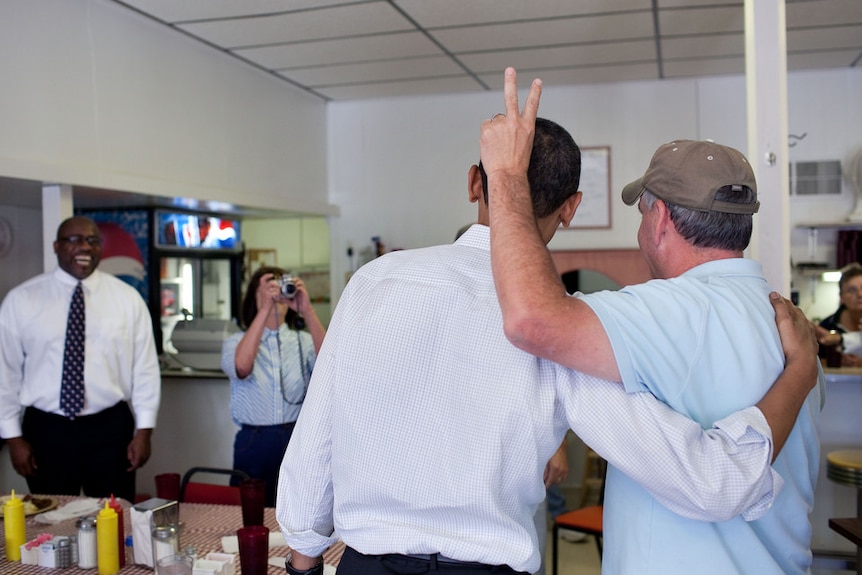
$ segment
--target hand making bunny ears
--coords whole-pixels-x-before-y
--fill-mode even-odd
[[[496,115],[482,123],[480,134],[480,155],[485,171],[489,177],[493,174],[526,177],[529,164],[535,127],[542,87],[541,79],[533,80],[522,112],[519,107],[516,70],[512,67],[507,67],[504,76],[504,101],[506,113]]]

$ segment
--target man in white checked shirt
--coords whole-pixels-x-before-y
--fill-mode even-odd
[[[729,518],[743,512],[752,517],[765,512],[779,487],[769,466],[772,456],[769,428],[798,408],[816,370],[816,343],[801,312],[793,308],[796,331],[787,330],[789,366],[770,398],[792,397],[778,408],[770,400],[730,417],[708,433],[646,394],[626,394],[621,385],[582,375],[519,351],[506,341],[491,271],[487,201],[480,166],[470,168],[468,182],[469,200],[478,203],[478,221],[453,244],[389,253],[362,267],[351,279],[339,301],[319,355],[306,400],[282,464],[276,515],[292,552],[286,568],[290,575],[318,573],[321,553],[339,537],[347,546],[338,568],[343,573],[416,573],[437,570],[455,574],[487,571],[533,573],[541,566],[533,515],[545,495],[542,471],[569,427],[597,451],[683,514],[704,519]],[[552,122],[540,119],[528,176],[543,238],[549,241],[560,224],[568,225],[579,202],[580,151],[567,132]],[[780,317],[789,328],[787,301],[775,300]],[[523,285],[524,298],[530,298],[530,285]]]

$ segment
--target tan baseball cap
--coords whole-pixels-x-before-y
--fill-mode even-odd
[[[699,211],[712,211],[741,214],[752,214],[758,211],[760,202],[756,200],[756,181],[752,168],[743,154],[736,149],[708,141],[678,140],[660,146],[654,154],[648,168],[642,177],[626,185],[622,192],[622,199],[628,205],[635,205],[645,189],[668,203]],[[727,186],[739,192],[744,186],[754,191],[755,199],[754,203],[735,203],[715,200],[716,191]]]

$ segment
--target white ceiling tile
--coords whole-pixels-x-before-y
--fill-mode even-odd
[[[659,14],[659,27],[662,35],[696,35],[720,32],[744,32],[744,12],[741,4],[728,7],[706,8],[671,10],[662,10]]]
[[[504,24],[437,30],[432,34],[454,53],[504,49],[520,47],[543,46],[613,40],[640,39],[653,36],[652,17],[645,13],[637,13],[596,17],[568,18],[547,22],[529,22],[514,24]]]
[[[186,24],[178,27],[211,42],[229,48],[264,45],[282,42],[293,42],[409,30],[415,28],[387,3],[371,3],[345,6],[276,16]]]
[[[483,90],[482,81],[470,76],[471,72],[501,88],[502,69],[507,65],[562,83],[591,83],[657,78],[661,66],[666,77],[718,75],[744,72],[743,0],[194,0],[116,0],[121,5],[127,5],[180,28],[214,46],[264,69],[282,71],[287,80],[326,98],[340,99]],[[789,69],[834,68],[857,64],[862,54],[862,0],[787,0],[788,62]],[[664,63],[660,66],[656,59],[653,4],[657,5]]]
[[[318,91],[333,100],[340,100],[378,98],[410,96],[421,96],[429,94],[448,94],[464,92],[474,92],[484,89],[475,80],[465,77],[459,78],[444,78],[425,80],[340,86],[319,89]]]
[[[651,7],[651,0],[580,0],[576,2],[569,0],[545,0],[541,2],[518,0],[395,0],[395,2],[421,26],[426,28],[453,27],[483,23],[542,20],[570,16],[581,16],[589,14],[639,10],[649,11]]]
[[[656,64],[631,64],[617,66],[605,66],[571,69],[547,70],[534,71],[528,70],[519,70],[518,73],[520,78],[529,78],[538,77],[542,79],[544,87],[590,83],[606,83],[610,82],[655,79],[659,76]],[[494,90],[503,90],[503,73],[496,74],[484,74],[479,77]]]
[[[661,39],[662,58],[708,57],[713,56],[726,56],[731,55],[744,56],[745,50],[745,43],[744,34],[739,33],[735,34],[709,35],[694,37],[678,37]]]
[[[519,68],[539,69],[571,67],[626,62],[641,62],[656,59],[655,43],[651,41],[629,41],[550,48],[544,48],[517,50],[509,50],[461,55],[458,59],[478,74],[501,70],[510,65]]]
[[[862,44],[862,24],[854,26],[849,26],[794,30],[788,30],[787,35],[787,51],[802,51],[829,50],[839,48],[854,48],[859,49]]]
[[[238,54],[267,68],[278,69],[325,65],[433,55],[440,55],[442,51],[423,34],[419,32],[405,32],[401,33],[300,43],[239,50]]]
[[[745,61],[744,57],[729,57],[727,58],[719,58],[665,61],[663,70],[665,78],[741,74],[745,74]]]
[[[789,3],[786,6],[786,25],[788,29],[802,27],[854,24],[862,24],[862,0],[819,0],[817,1]]]
[[[279,73],[284,76],[302,84],[310,86],[316,90],[322,86],[326,86],[420,78],[465,75],[464,70],[447,57],[432,57],[378,62],[359,63],[340,66],[331,66],[290,70]]]
[[[658,0],[658,9],[671,8],[675,8],[697,6],[709,6],[725,4],[733,4],[740,5],[743,0]]]
[[[220,18],[225,18],[248,15],[273,13],[311,9],[338,4],[345,4],[353,0],[122,0],[126,3],[167,22]]]
[[[789,53],[787,57],[788,69],[793,70],[824,68],[848,68],[860,57],[860,50],[835,50],[837,51],[813,52],[803,53],[799,54]]]

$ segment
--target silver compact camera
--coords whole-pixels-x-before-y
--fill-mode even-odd
[[[295,280],[296,278],[288,274],[284,274],[281,278],[279,284],[280,288],[280,292],[283,297],[287,299],[293,299],[297,292],[297,288]]]

